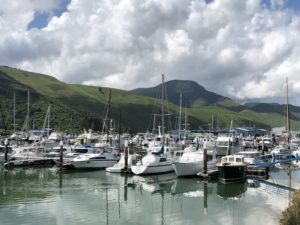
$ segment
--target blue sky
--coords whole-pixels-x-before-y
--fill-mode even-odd
[[[285,4],[285,7],[283,8],[288,8],[296,10],[300,10],[300,1],[298,0],[284,0]],[[262,3],[267,5],[269,8],[271,4],[271,0],[262,0]]]
[[[37,28],[40,29],[45,27],[48,25],[48,21],[54,16],[60,17],[63,12],[67,11],[67,7],[71,0],[60,0],[60,4],[58,8],[55,8],[49,11],[35,11],[34,19],[29,23],[27,27],[29,30],[33,28]]]

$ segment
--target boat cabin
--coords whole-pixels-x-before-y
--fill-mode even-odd
[[[221,160],[222,165],[223,164],[230,165],[235,165],[244,164],[244,156],[242,155],[230,155],[226,156],[223,156]]]

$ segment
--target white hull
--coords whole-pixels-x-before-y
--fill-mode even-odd
[[[202,161],[200,162],[196,162],[190,163],[192,162],[187,163],[179,162],[175,162],[173,163],[173,167],[177,176],[196,176],[197,174],[198,173],[203,171],[203,163]],[[215,162],[207,164],[207,169],[211,169],[216,168],[216,160]]]
[[[113,166],[118,160],[107,160],[103,159],[105,160],[87,160],[73,161],[72,164],[73,164],[75,168],[80,169],[102,169]]]
[[[112,166],[114,167],[107,167],[106,170],[107,172],[114,173],[121,173],[122,172],[124,168],[122,167],[116,167]]]
[[[132,166],[131,169],[133,173],[138,175],[155,174],[164,173],[173,172],[174,170],[172,166],[171,162],[167,164],[155,165],[140,165]]]

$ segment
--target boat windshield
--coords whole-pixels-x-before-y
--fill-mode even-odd
[[[74,149],[74,152],[77,153],[87,153],[88,151],[88,149]]]
[[[225,158],[222,158],[222,162],[225,163],[227,162],[227,157],[223,157]]]
[[[236,158],[236,162],[239,163],[243,162],[242,161],[242,159],[240,158]]]

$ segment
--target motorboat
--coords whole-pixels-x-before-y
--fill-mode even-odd
[[[116,173],[120,173],[124,171],[125,167],[125,154],[121,154],[121,157],[119,161],[111,167],[107,167],[106,170],[107,172]],[[130,170],[132,165],[134,165],[139,159],[140,161],[140,155],[138,154],[129,154],[128,157],[128,169]]]
[[[190,151],[184,152],[182,156],[173,163],[173,167],[177,176],[196,176],[197,174],[198,173],[203,171],[204,156],[203,149],[199,149],[201,150],[194,151]],[[216,168],[217,160],[216,155],[216,151],[214,150],[210,150],[208,151],[207,152],[207,169],[212,169]]]
[[[221,135],[217,137],[216,143],[216,147],[217,155],[219,156],[223,156],[228,154],[229,153],[227,152],[232,150],[232,146],[235,141],[235,138],[231,136],[223,135]]]
[[[256,150],[251,151],[251,150],[247,151],[241,151],[237,153],[236,154],[236,155],[240,155],[244,156],[244,162],[248,164],[255,164],[255,163],[259,158],[261,156],[261,152]]]
[[[134,174],[140,175],[151,174],[155,174],[173,172],[174,168],[172,167],[173,159],[168,157],[164,154],[164,147],[163,145],[159,151],[149,151],[147,155],[142,158],[142,160],[138,161],[136,164],[131,166],[131,169]]]
[[[106,148],[104,149],[99,149],[94,153],[90,153],[82,154],[74,158],[71,163],[76,169],[91,169],[89,170],[96,169],[103,169],[112,166],[117,162],[119,161],[120,157],[118,153],[113,149],[115,148]]]
[[[244,161],[244,156],[240,155],[230,155],[226,156],[223,156],[220,163],[217,164],[218,172],[218,179],[219,181],[224,183],[237,182],[244,181],[246,178],[246,173],[247,165]]]

